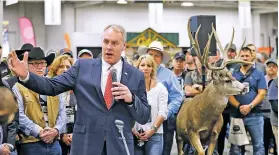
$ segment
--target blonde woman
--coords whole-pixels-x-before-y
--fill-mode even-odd
[[[168,94],[167,90],[162,83],[158,82],[156,78],[157,66],[153,58],[149,55],[142,55],[138,60],[135,65],[138,69],[144,73],[147,96],[148,103],[151,107],[151,115],[149,120],[147,124],[142,125],[136,122],[136,123],[133,129],[133,134],[138,138],[138,143],[135,143],[135,155],[157,155],[162,154],[163,146],[163,126],[160,125],[167,119],[167,115],[168,111],[167,108]]]
[[[66,111],[66,125],[64,129],[65,131],[66,132],[61,134],[60,143],[62,150],[62,155],[68,155],[70,152],[70,147],[72,139],[72,135],[74,123],[74,119],[75,111],[76,100],[74,96],[74,94],[69,91],[61,94],[60,95],[60,99],[65,103]],[[53,77],[61,74],[69,69],[73,64],[73,59],[68,55],[63,55],[56,57],[52,64],[48,73],[48,77],[52,78]]]

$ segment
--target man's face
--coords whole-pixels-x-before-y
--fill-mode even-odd
[[[240,59],[244,61],[252,62],[253,61],[253,57],[250,51],[246,50],[246,51],[241,50],[243,51],[240,51]],[[250,64],[241,64],[244,66],[248,66]]]
[[[254,60],[256,57],[256,47],[254,46],[246,46],[251,50],[252,54]]]
[[[181,58],[176,58],[178,59],[173,59],[173,66],[175,70],[184,70],[185,64],[185,60],[184,60]]]
[[[91,59],[93,58],[90,54],[86,53],[84,53],[78,58]]]
[[[121,32],[118,32],[111,28],[109,28],[104,32],[102,40],[102,56],[104,60],[105,61],[110,64],[113,65],[117,63],[120,60],[122,51],[124,51],[126,47],[126,45],[124,41],[123,40],[123,34],[122,36]]]
[[[187,52],[186,55],[186,63],[188,64],[192,64],[194,61],[194,59],[190,52]]]
[[[278,70],[278,66],[276,64],[272,63],[268,63],[266,69],[267,75],[272,76],[277,76]]]
[[[229,49],[227,53],[227,57],[230,59],[234,59],[236,55],[236,51],[232,49]]]
[[[160,65],[162,62],[163,56],[161,52],[156,50],[150,49],[149,49],[147,53],[151,56],[152,56],[157,65]]]
[[[45,60],[32,60],[28,61],[28,63],[29,71],[40,76],[44,76],[47,64]]]

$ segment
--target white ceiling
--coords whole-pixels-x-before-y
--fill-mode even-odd
[[[214,8],[218,7],[227,8],[233,8],[237,9],[238,7],[238,1],[240,0],[125,0],[128,1],[128,5],[135,5],[135,4],[139,5],[143,5],[148,3],[149,2],[164,2],[164,5],[175,5],[179,6],[182,2],[191,2],[195,5],[192,7],[205,7]],[[278,12],[278,0],[250,0],[251,2],[251,9],[253,10],[262,11],[262,10],[266,11],[270,10],[270,12]],[[77,7],[86,7],[92,5],[96,5],[104,3],[107,3],[116,4],[117,0],[86,0],[88,1],[82,0],[61,0],[63,4],[64,3],[74,3],[76,8]],[[20,2],[24,1],[25,2],[41,2],[45,0],[19,0]]]

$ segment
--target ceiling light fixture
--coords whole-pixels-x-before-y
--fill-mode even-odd
[[[118,0],[117,3],[118,4],[127,4],[127,1],[125,0]]]
[[[195,5],[191,2],[184,2],[180,4],[182,5],[180,6],[188,7],[193,6]]]

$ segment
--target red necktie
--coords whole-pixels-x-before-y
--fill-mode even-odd
[[[107,79],[105,90],[104,97],[107,108],[110,109],[113,99],[112,93],[111,88],[112,90],[112,72],[110,72]]]

